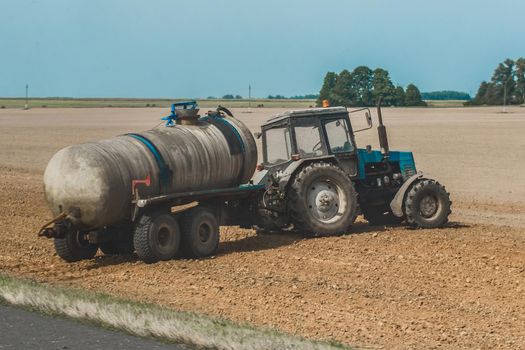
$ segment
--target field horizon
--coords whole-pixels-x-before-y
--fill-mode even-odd
[[[172,103],[181,101],[196,100],[201,108],[208,108],[220,105],[232,108],[302,108],[316,107],[316,99],[296,99],[292,98],[280,99],[259,98],[227,99],[219,98],[215,99],[201,98],[194,99],[190,98],[141,98],[113,97],[72,98],[66,97],[30,97],[28,100],[28,108],[130,108],[169,108]],[[25,109],[26,97],[0,97],[0,109]],[[425,100],[428,108],[439,108],[464,107],[465,100]],[[397,108],[408,108],[406,107],[394,107]]]

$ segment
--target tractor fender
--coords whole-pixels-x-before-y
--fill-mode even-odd
[[[328,156],[320,157],[304,159],[300,159],[296,161],[291,162],[285,170],[280,174],[279,179],[279,189],[284,192],[290,180],[293,176],[304,164],[308,164],[313,162],[327,160],[332,160],[336,158],[331,155]]]
[[[419,179],[422,179],[424,176],[423,172],[419,171],[418,173],[412,176],[406,181],[402,185],[397,192],[393,200],[391,201],[390,206],[393,214],[397,217],[401,217],[404,215],[403,208],[403,204],[406,193],[414,182]]]

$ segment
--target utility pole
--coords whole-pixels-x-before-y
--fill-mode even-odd
[[[251,108],[251,83],[249,86],[249,92],[248,96],[249,94],[248,100],[249,104],[249,108]]]
[[[27,110],[29,109],[28,104],[28,84],[26,84],[25,88],[26,92],[25,101],[25,108],[23,109]]]

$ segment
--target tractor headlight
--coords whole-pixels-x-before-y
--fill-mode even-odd
[[[401,173],[394,173],[393,175],[393,179],[395,180],[399,180],[403,178],[401,177],[403,177]]]

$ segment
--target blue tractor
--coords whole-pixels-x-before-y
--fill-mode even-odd
[[[414,228],[436,228],[445,224],[451,211],[451,201],[445,187],[417,171],[412,152],[390,151],[386,131],[382,118],[380,101],[377,107],[380,150],[372,150],[370,146],[357,148],[354,133],[372,128],[371,110],[365,108],[349,111],[343,107],[333,107],[291,111],[279,114],[262,125],[262,133],[255,135],[262,138],[263,159],[253,180],[254,185],[264,185],[265,190],[259,203],[257,228],[259,232],[294,230],[311,235],[328,235],[347,232],[357,216],[361,213],[372,226],[405,223]],[[366,120],[366,127],[360,130],[353,130],[350,119],[350,113],[363,113]]]

